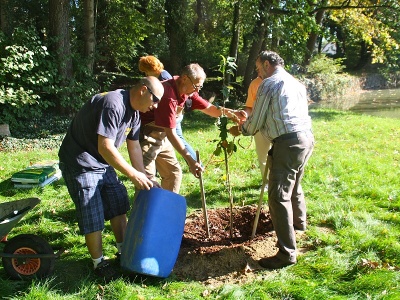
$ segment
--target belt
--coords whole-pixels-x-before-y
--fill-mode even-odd
[[[298,131],[296,132],[292,132],[281,135],[278,137],[274,139],[273,138],[273,142],[276,142],[290,139],[295,138],[296,138],[298,133],[304,132],[306,131]]]

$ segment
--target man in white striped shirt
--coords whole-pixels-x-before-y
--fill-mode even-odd
[[[270,269],[277,269],[297,263],[296,248],[296,235],[295,230],[304,231],[306,227],[306,208],[304,194],[301,184],[305,166],[312,153],[314,145],[314,138],[311,128],[311,119],[308,113],[308,105],[306,87],[297,80],[284,69],[284,61],[277,53],[270,51],[264,51],[259,54],[256,62],[257,68],[261,71],[263,80],[257,92],[257,98],[251,114],[243,124],[238,127],[232,127],[230,131],[233,135],[237,135],[241,132],[245,135],[254,135],[259,131],[266,138],[272,141],[272,147],[268,153],[267,165],[270,170],[268,184],[268,200],[271,217],[278,240],[279,251],[275,256],[263,258],[258,262],[262,267]]]

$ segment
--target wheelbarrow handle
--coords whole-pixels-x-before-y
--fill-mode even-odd
[[[65,250],[64,248],[60,248],[56,253],[50,254],[52,253],[34,254],[22,254],[8,253],[0,252],[0,257],[9,258],[21,259],[32,258],[59,258],[61,255]]]
[[[18,210],[11,212],[12,213],[6,215],[1,218],[0,219],[0,223],[8,219],[10,219],[27,211],[31,209],[31,206],[27,206],[21,209],[22,210]]]

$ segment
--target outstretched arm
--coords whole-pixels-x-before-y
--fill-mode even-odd
[[[223,114],[227,116],[228,118],[237,123],[241,123],[245,121],[247,117],[247,114],[242,110],[235,110],[227,108],[221,107],[219,107],[219,108],[212,104],[210,104],[206,109],[200,110],[204,113],[212,117],[218,118],[219,117]]]

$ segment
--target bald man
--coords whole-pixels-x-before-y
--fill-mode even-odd
[[[115,169],[128,177],[137,189],[150,189],[155,183],[146,177],[139,140],[140,118],[139,112],[145,113],[156,107],[163,95],[164,89],[160,81],[155,77],[150,76],[141,79],[135,86],[128,90],[121,89],[94,95],[91,100],[84,104],[71,123],[59,151],[60,167],[70,195],[75,205],[80,232],[84,235],[87,247],[93,261],[95,274],[107,281],[117,277],[119,272],[103,257],[101,232],[104,228],[105,221],[109,219],[117,244],[117,256],[120,254],[127,223],[126,213],[130,208],[127,190],[116,174]],[[126,161],[117,149],[126,141],[131,165]]]

